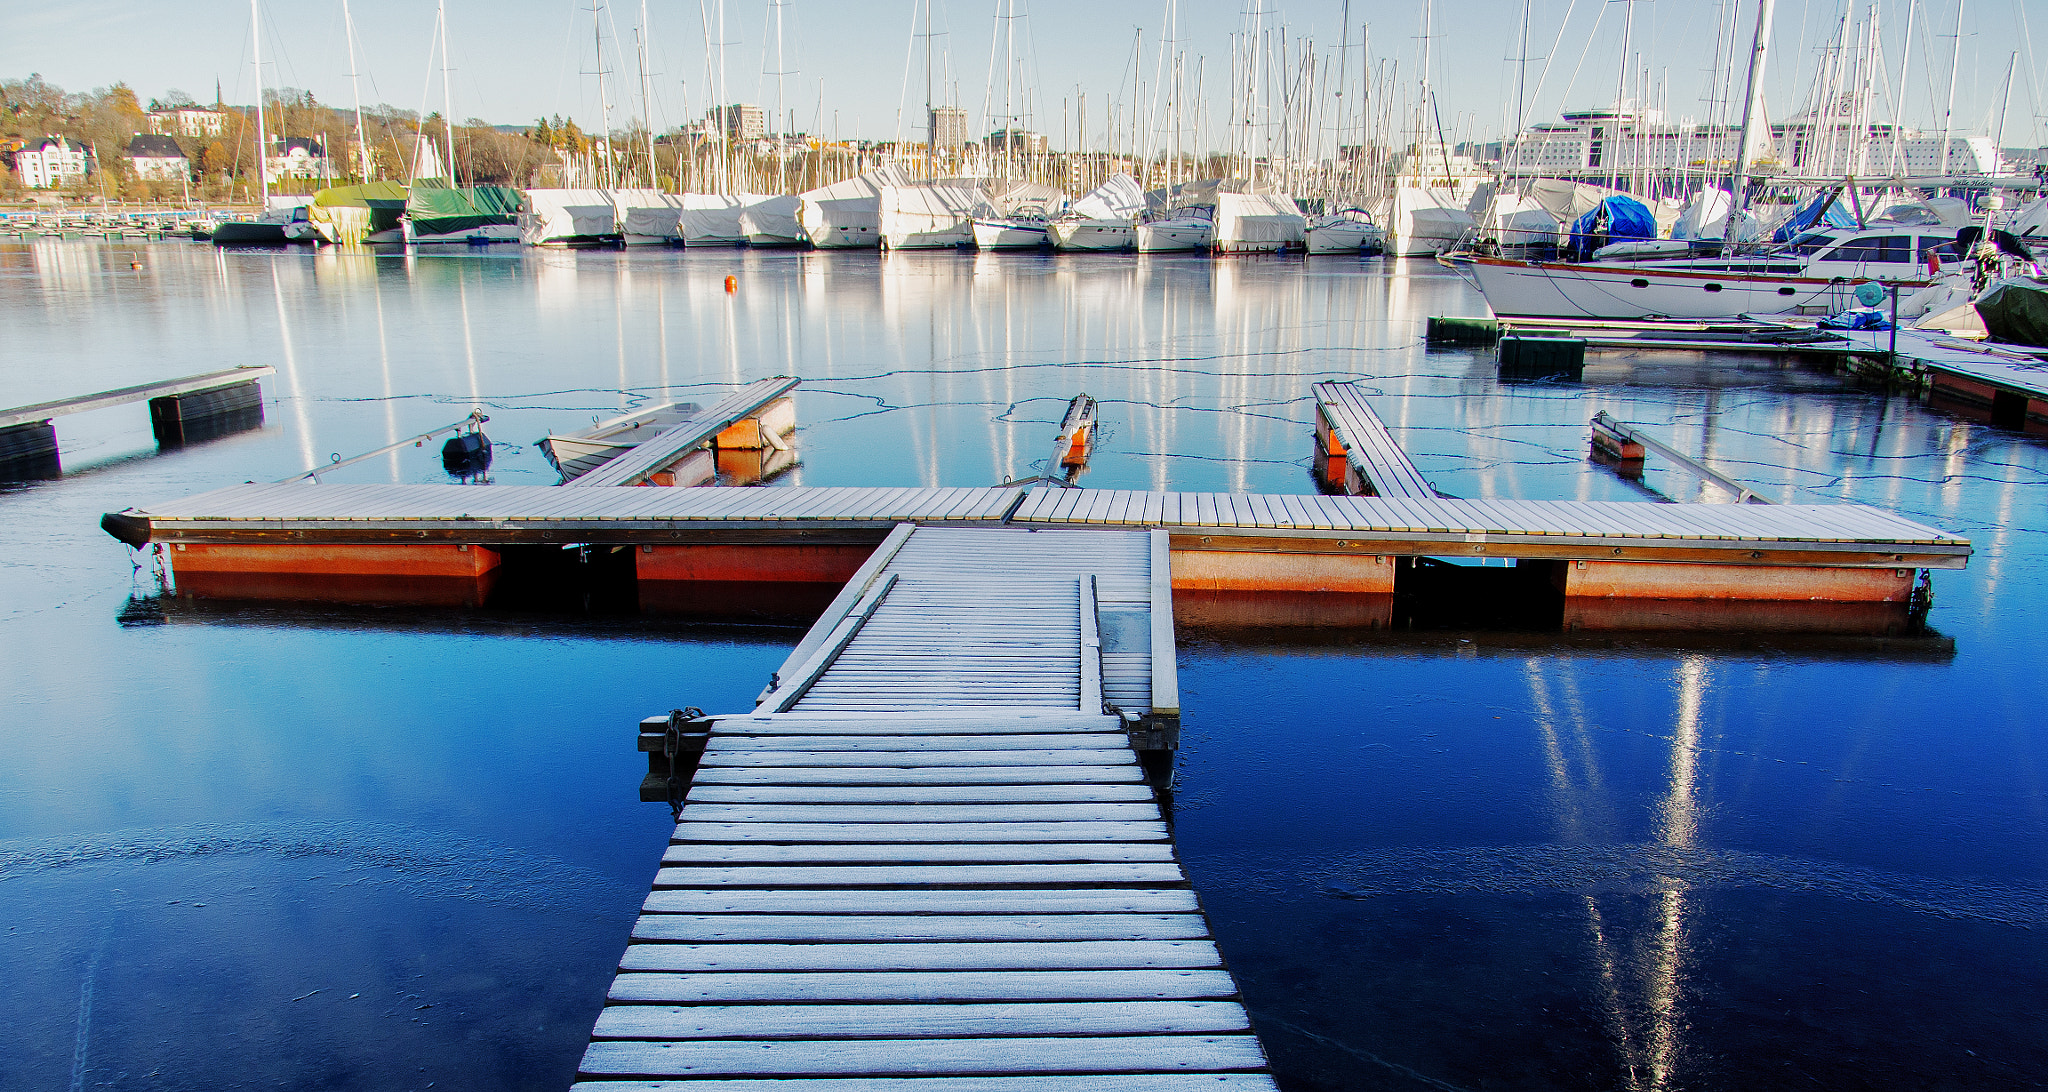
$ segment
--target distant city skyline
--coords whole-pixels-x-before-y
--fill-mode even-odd
[[[71,92],[126,81],[145,102],[176,88],[211,103],[216,77],[228,102],[254,101],[248,5],[225,0],[172,7],[142,0],[74,0],[60,7],[0,13],[0,77],[41,76]],[[789,0],[782,5],[782,110],[767,126],[849,138],[923,140],[925,131],[924,0],[848,5]],[[1116,103],[1117,147],[1129,149],[1134,80],[1144,83],[1140,128],[1166,127],[1154,92],[1164,0],[1105,6],[1072,0],[1016,0],[1018,65],[1032,89],[1015,91],[1021,123],[1046,135],[1055,150],[1075,143],[1077,95],[1086,95],[1086,146],[1101,147]],[[600,122],[590,0],[448,0],[454,116],[512,125],[561,114],[594,131]],[[720,99],[775,109],[774,4],[765,0],[725,0],[725,94],[713,97],[707,76],[717,37],[700,23],[700,5],[649,1],[649,64],[655,125],[664,130],[700,119]],[[1443,132],[1452,140],[1491,140],[1514,128],[1522,0],[1444,0],[1435,6],[1430,73]],[[2048,5],[2030,15],[2021,0],[1981,0],[1965,10],[1953,123],[1958,132],[1994,132],[2013,55],[2004,137],[2008,147],[2043,144],[2048,74],[2033,53],[2034,20],[2048,35]],[[1729,0],[1634,0],[1629,49],[1650,101],[1674,118],[1709,120],[1715,84],[1741,85],[1756,2],[1736,4],[1736,50],[1720,80],[1710,75]],[[1530,6],[1525,116],[1531,124],[1616,100],[1626,2],[1548,0]],[[1393,103],[1412,102],[1421,73],[1422,6],[1411,0],[1352,0],[1347,35],[1340,1],[1269,3],[1261,24],[1287,33],[1268,58],[1293,73],[1309,37],[1328,85],[1336,81],[1339,36],[1349,37],[1346,101],[1356,102],[1362,25],[1369,25],[1374,72],[1395,71]],[[432,5],[421,0],[351,0],[363,101],[435,113],[443,102]],[[932,0],[934,104],[962,106],[976,135],[1003,127],[999,0]],[[353,102],[340,0],[264,5],[264,84],[306,89],[331,106]],[[1232,35],[1249,24],[1246,0],[1181,0],[1179,37],[1190,95],[1199,66],[1203,111],[1190,104],[1185,147],[1226,148]],[[1772,120],[1784,120],[1809,102],[1821,45],[1840,28],[1841,0],[1780,0],[1765,91]],[[1937,132],[1947,94],[1956,4],[1920,3],[1903,113],[1905,124]],[[636,1],[609,7],[603,33],[613,126],[641,114],[635,35],[641,9]],[[1896,88],[1906,0],[1880,0],[1885,82]],[[1890,89],[1876,92],[1875,121],[1893,118]],[[1324,155],[1339,141],[1327,116],[1321,125]],[[1855,27],[1872,5],[1856,0]],[[1395,105],[1396,139],[1406,111]]]

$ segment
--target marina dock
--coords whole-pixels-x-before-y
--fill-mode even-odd
[[[60,455],[53,422],[58,417],[138,402],[149,402],[153,434],[160,445],[173,446],[211,438],[240,427],[261,423],[262,404],[259,380],[275,373],[270,366],[250,366],[200,374],[180,379],[144,384],[0,411],[0,470],[31,469],[39,465],[54,470]]]
[[[1966,566],[1970,541],[1865,505],[1684,505],[1626,502],[1150,492],[1061,488],[848,488],[678,489],[494,486],[245,484],[102,519],[109,533],[134,547],[162,546],[182,597],[482,604],[510,559],[577,546],[618,559],[644,610],[694,610],[702,603],[809,589],[817,605],[851,577],[897,524],[1165,532],[1170,543],[1170,586],[1216,612],[1247,606],[1293,625],[1383,625],[1410,570],[1427,559],[1517,567],[1567,601],[1692,600],[1906,604],[1922,572]]]
[[[693,776],[677,766],[677,826],[580,1067],[578,1088],[593,1092],[645,1081],[712,1080],[722,1092],[1113,1089],[1135,1092],[1272,1089],[1265,1058],[1191,889],[1133,744],[1159,743],[1141,727],[1179,716],[1164,533],[907,526],[893,530],[777,672],[753,712],[679,723],[700,740]]]
[[[1313,386],[1318,411],[1316,432],[1317,454],[1315,466],[1319,482],[1328,489],[1343,494],[1389,497],[1434,498],[1438,495],[1390,433],[1356,384],[1324,382]]]

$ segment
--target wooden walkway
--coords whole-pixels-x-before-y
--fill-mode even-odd
[[[768,541],[857,531],[871,544],[899,522],[1168,529],[1178,551],[1243,539],[1342,540],[1315,547],[1423,556],[1474,552],[1516,557],[1734,560],[1755,551],[1825,555],[1845,563],[1961,568],[1970,554],[1970,541],[1866,505],[1673,505],[1649,503],[1157,492],[1119,490],[984,488],[567,489],[547,486],[245,484],[139,510],[109,514],[102,524],[128,543],[414,543],[670,542],[714,538]]]
[[[784,376],[757,381],[695,414],[687,420],[657,434],[597,467],[564,483],[568,487],[640,486],[734,425],[753,416],[797,386],[800,380]]]
[[[1318,383],[1313,388],[1317,406],[1318,477],[1330,488],[1353,495],[1434,499],[1438,496],[1390,433],[1355,383]]]
[[[1102,712],[1115,697],[1155,714],[1173,704],[1170,600],[1162,595],[1164,542],[1152,534],[903,527],[889,537],[785,663],[753,713],[715,718],[676,828],[579,1071],[584,1092],[688,1079],[720,1092],[980,1092],[1272,1090],[1264,1058],[1129,741],[1130,719]],[[1145,648],[1123,646],[1103,617],[1128,614]]]
[[[0,411],[0,429],[24,424],[50,421],[56,417],[137,402],[194,394],[252,383],[275,372],[270,366],[251,366],[206,373],[180,379],[140,385]]]

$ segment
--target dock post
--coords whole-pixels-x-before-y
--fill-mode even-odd
[[[705,751],[711,723],[699,708],[674,709],[668,714],[645,718],[640,722],[638,747],[648,756],[648,772],[639,788],[642,802],[669,802],[674,809],[679,807]]]
[[[249,382],[183,394],[162,396],[149,400],[152,429],[159,446],[172,447],[207,440],[261,424],[263,419],[262,398],[259,383]]]

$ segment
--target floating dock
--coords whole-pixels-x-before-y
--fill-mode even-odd
[[[800,383],[794,378],[776,377],[757,381],[637,444],[632,444],[594,468],[568,478],[563,484],[572,488],[697,485],[712,480],[722,470],[718,462],[727,451],[791,450],[782,438],[796,428],[793,404],[786,395]]]
[[[1183,870],[1133,744],[1159,741],[1136,731],[1178,715],[1164,533],[933,527],[893,530],[776,674],[753,712],[676,723],[702,752],[688,772],[669,731],[678,823],[580,1067],[578,1089],[595,1092],[684,1079],[726,1092],[1270,1091],[1266,1060]]]
[[[57,417],[138,402],[149,402],[153,434],[160,445],[170,447],[212,438],[231,431],[261,423],[262,405],[259,380],[275,373],[268,365],[235,368],[0,411],[0,471],[40,470],[54,473],[60,457],[53,421]]]
[[[1517,567],[1572,605],[1658,600],[1905,605],[1925,570],[1965,567],[1970,540],[1864,505],[1685,505],[1649,503],[991,488],[570,489],[520,486],[247,484],[102,519],[109,533],[135,547],[161,546],[182,597],[482,604],[508,558],[575,547],[616,560],[645,610],[717,613],[700,605],[783,597],[814,613],[899,524],[1166,532],[1170,545],[1170,581],[1188,616],[1215,623],[1371,626],[1391,625],[1393,597],[1424,559]]]
[[[1317,407],[1315,469],[1319,483],[1327,490],[1344,494],[1388,497],[1433,498],[1438,496],[1382,422],[1356,384],[1327,382],[1316,384],[1313,389]]]

